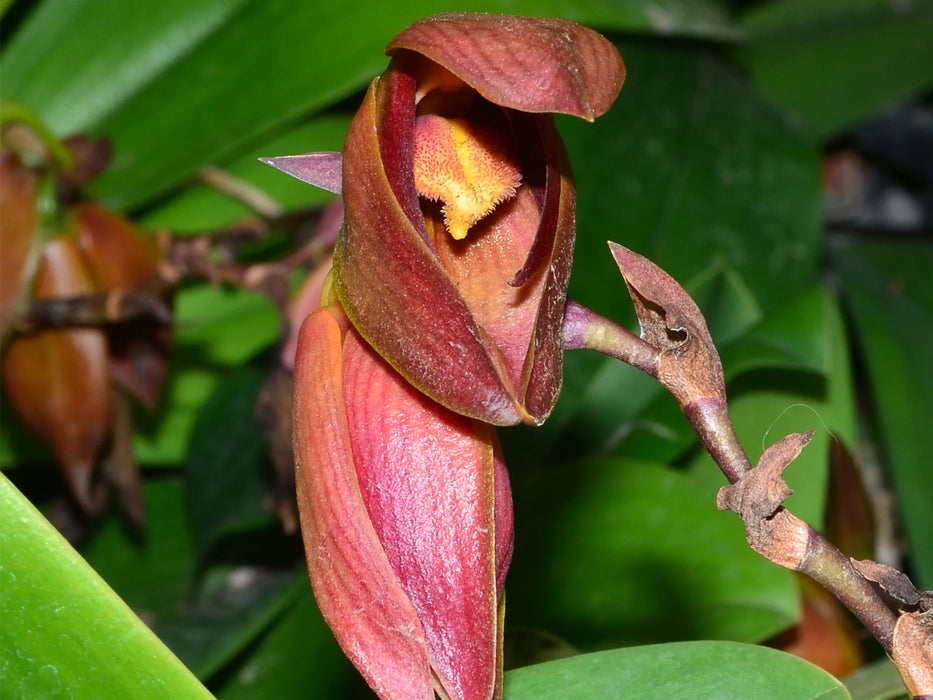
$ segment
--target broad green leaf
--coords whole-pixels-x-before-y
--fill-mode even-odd
[[[547,629],[581,650],[628,644],[709,638],[754,641],[762,640],[793,623],[799,613],[796,589],[791,573],[768,562],[747,548],[740,519],[715,510],[716,485],[659,464],[635,460],[602,459],[512,471],[515,503],[516,549],[507,584],[509,624]]]
[[[578,199],[578,236],[570,295],[599,313],[621,320],[628,318],[629,302],[605,243],[608,238],[652,259],[684,285],[710,269],[728,269],[739,277],[764,315],[802,294],[817,281],[820,235],[819,164],[816,146],[725,63],[706,51],[669,44],[648,44],[628,37],[619,44],[629,72],[613,110],[590,125],[563,118],[560,124],[576,174]]]
[[[415,19],[445,10],[475,10],[567,16],[586,22],[607,22],[608,28],[734,38],[736,30],[715,3],[674,0],[647,5],[631,0],[607,8],[595,0],[573,4],[534,1],[453,3],[448,0],[416,0],[400,5],[374,0],[352,3],[335,0],[244,0],[236,5],[207,0],[187,10],[194,28],[186,33],[185,16],[174,24],[169,9],[160,13],[152,31],[146,28],[151,12],[148,3],[126,2],[111,21],[112,3],[101,0],[48,0],[22,29],[5,56],[3,98],[22,101],[47,119],[57,131],[85,128],[113,137],[118,157],[110,171],[96,184],[96,191],[111,205],[126,209],[139,205],[191,177],[202,164],[225,161],[301,117],[360,89],[387,64],[383,51],[390,38]],[[75,101],[92,105],[78,120],[68,117]],[[88,67],[84,59],[90,36],[98,59]],[[168,29],[165,54],[159,53],[162,26]],[[112,66],[118,66],[116,92],[112,90],[113,76]],[[65,91],[71,101],[58,97]]]
[[[0,563],[0,617],[0,672],[5,696],[28,698],[120,699],[125,698],[211,698],[210,694],[4,476],[0,474],[0,550],[3,554]]]
[[[844,683],[853,700],[909,700],[908,692],[897,669],[889,658],[885,657],[864,666],[845,678]]]
[[[306,588],[304,595],[258,643],[234,674],[224,680],[215,692],[221,700],[251,700],[255,698],[298,698],[310,696],[318,698],[373,698],[372,694],[359,674],[342,653],[322,618],[311,592]]]
[[[752,6],[743,19],[750,36],[749,44],[740,52],[756,85],[771,98],[801,115],[821,137],[829,136],[933,85],[933,43],[928,39],[933,33],[933,4],[927,0],[904,3],[891,3],[884,0],[779,0]]]
[[[173,65],[233,19],[248,0],[166,0],[155,4],[137,0],[115,3],[92,0],[48,0],[38,4],[26,23],[4,50],[4,79],[0,94],[37,110],[51,129],[62,136],[89,129],[141,90],[156,77],[172,69]]]
[[[510,671],[505,676],[505,700],[546,700],[562,698],[587,698],[591,700],[609,700],[621,697],[644,698],[767,698],[771,700],[845,700],[850,697],[843,685],[829,674],[805,661],[773,649],[725,642],[693,642],[618,649],[575,657]]]
[[[763,368],[790,369],[824,375],[847,369],[835,366],[831,354],[834,348],[846,340],[840,334],[839,313],[832,299],[823,287],[815,287],[801,296],[790,301],[756,325],[749,328],[738,340],[722,350],[721,357],[727,378],[731,379],[745,372]]]
[[[226,534],[244,530],[271,526],[277,522],[268,504],[271,491],[271,468],[263,435],[254,418],[255,401],[265,373],[256,365],[247,365],[228,374],[200,411],[194,425],[188,450],[185,473],[185,491],[186,509],[199,560],[203,557],[211,545]]]
[[[244,649],[307,588],[307,577],[296,538],[283,536],[276,527],[228,543],[235,555],[231,558],[230,553],[215,548],[216,557],[207,562],[196,562],[180,478],[146,479],[147,531],[139,542],[127,538],[125,530],[116,518],[108,518],[82,548],[83,555],[116,592],[203,681]]]
[[[930,360],[930,349],[933,345],[933,300],[928,279],[933,265],[933,246],[923,242],[888,241],[884,243],[862,241],[832,248],[831,263],[840,283],[844,302],[847,306],[864,360],[869,385],[876,408],[874,418],[877,422],[916,576],[915,583],[921,589],[933,588],[933,549],[930,545],[930,534],[933,530],[933,481],[930,468],[930,456],[933,452],[933,433],[928,426],[933,412],[933,364]]]

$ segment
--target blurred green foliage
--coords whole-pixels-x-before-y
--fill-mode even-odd
[[[1,98],[27,104],[60,136],[81,131],[113,140],[114,164],[93,186],[94,195],[151,229],[185,234],[226,227],[249,211],[195,179],[200,167],[213,164],[260,188],[288,209],[321,205],[330,197],[257,163],[256,156],[338,149],[362,88],[386,65],[382,47],[415,18],[452,8],[562,16],[593,26],[614,39],[627,62],[628,79],[613,110],[593,125],[559,119],[578,180],[578,243],[570,294],[601,313],[630,324],[630,302],[604,242],[610,238],[654,259],[696,296],[722,352],[737,429],[752,459],[787,432],[814,429],[818,436],[788,472],[792,509],[817,527],[822,522],[830,439],[856,445],[856,366],[867,379],[870,416],[895,493],[916,584],[933,588],[931,443],[933,312],[928,277],[933,261],[929,240],[905,244],[888,241],[827,246],[821,222],[821,148],[846,128],[933,85],[933,4],[791,0],[759,1],[738,12],[712,0],[493,0],[461,3],[318,0],[4,1]],[[284,535],[268,507],[272,472],[251,409],[280,332],[273,305],[253,293],[199,283],[184,286],[176,296],[177,336],[170,380],[158,412],[137,415],[136,456],[144,468],[148,523],[141,537],[129,532],[117,513],[108,514],[78,549],[91,571],[7,481],[3,482],[0,535],[0,678],[10,697],[122,698],[152,678],[176,698],[205,696],[204,688],[126,608],[127,604],[214,694],[222,698],[367,697],[370,693],[340,653],[312,602],[297,535]],[[502,440],[513,477],[517,535],[506,629],[538,629],[583,652],[628,647],[517,670],[507,675],[506,698],[587,697],[653,697],[664,678],[664,697],[743,696],[767,687],[770,697],[848,697],[835,680],[794,659],[751,646],[794,624],[800,614],[796,580],[747,549],[739,519],[715,511],[715,493],[724,480],[698,447],[676,405],[646,376],[601,357],[569,353],[563,398],[544,428],[503,430]],[[47,452],[29,438],[4,406],[0,464],[41,508],[50,492],[36,483],[55,479]]]

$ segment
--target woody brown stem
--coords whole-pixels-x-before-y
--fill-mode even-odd
[[[98,326],[110,323],[125,321],[141,316],[150,316],[164,325],[172,324],[172,313],[167,304],[152,291],[141,287],[136,289],[118,290],[68,297],[46,298],[33,300],[19,319],[17,333],[29,333],[44,328],[78,326]]]
[[[729,416],[725,399],[717,397],[699,399],[681,408],[702,444],[730,482],[734,483],[751,470],[752,466],[738,439]]]
[[[808,442],[811,434],[791,434],[768,449],[754,469],[740,443],[729,415],[720,360],[700,310],[686,292],[668,275],[650,261],[614,244],[609,246],[626,282],[641,326],[641,338],[573,302],[568,303],[564,327],[565,348],[592,349],[629,363],[656,378],[675,398],[705,448],[731,483],[717,495],[718,507],[736,512],[744,521],[749,546],[776,564],[804,573],[822,585],[843,604],[869,629],[890,655],[897,618],[870,583],[836,547],[781,505],[790,492],[781,474]]]
[[[845,605],[879,641],[887,653],[891,654],[897,616],[883,601],[867,579],[860,575],[845,556],[823,536],[807,526],[808,534],[807,552],[796,568],[819,583]]]

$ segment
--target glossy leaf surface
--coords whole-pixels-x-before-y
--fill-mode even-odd
[[[166,697],[211,698],[210,694],[119,597],[4,476],[0,475],[0,545],[2,549],[0,611],[4,620],[0,633],[4,652],[0,663],[5,691],[20,697],[55,697],[61,695],[86,698],[162,698]]]
[[[767,697],[776,700],[848,700],[849,695],[841,683],[825,672],[799,659],[771,649],[719,642],[696,642],[600,652],[516,670],[506,676],[506,698],[513,700],[538,698],[585,697],[599,700],[619,697],[620,693],[634,697]]]

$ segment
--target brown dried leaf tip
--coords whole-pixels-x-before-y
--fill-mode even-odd
[[[898,619],[893,637],[891,657],[901,674],[910,693],[913,698],[933,698],[933,610],[921,611],[903,613]]]
[[[922,592],[917,589],[906,574],[892,567],[869,560],[858,560],[854,559],[850,560],[854,568],[865,578],[875,583],[893,598],[903,605],[923,611],[933,610],[933,591]]]
[[[741,516],[745,525],[747,541],[753,549],[777,564],[793,569],[797,567],[806,551],[808,527],[782,508],[781,503],[793,493],[782,477],[783,471],[800,453],[812,438],[813,430],[805,433],[794,433],[786,436],[763,453],[757,465],[734,484],[722,488],[717,495],[717,507],[721,510],[729,510]]]
[[[897,621],[892,642],[891,657],[901,674],[913,699],[933,697],[933,591],[919,591],[905,574],[895,568],[867,560],[850,559],[851,563],[863,577],[875,583],[891,596],[905,606]]]
[[[609,241],[609,247],[629,290],[641,330],[641,338],[659,351],[658,379],[683,407],[701,399],[716,398],[725,400],[725,389],[721,362],[701,311],[686,291],[666,272],[649,260],[618,244]]]

